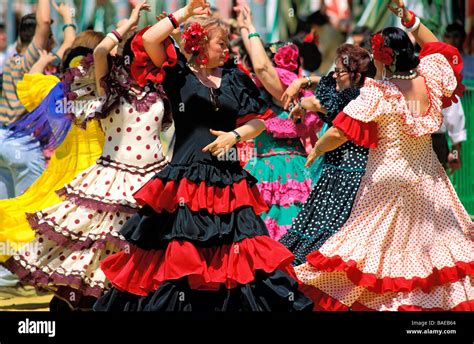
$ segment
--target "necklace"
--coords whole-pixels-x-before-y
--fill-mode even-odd
[[[410,74],[406,75],[401,75],[395,74],[389,77],[384,77],[385,80],[399,79],[404,80],[411,80],[415,79],[418,75],[418,72],[416,71],[410,70]]]

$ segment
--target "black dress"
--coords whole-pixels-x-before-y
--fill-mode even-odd
[[[339,230],[349,217],[362,177],[365,173],[368,155],[368,149],[348,141],[336,149],[325,154],[321,177],[313,189],[302,209],[294,221],[291,229],[279,241],[290,249],[296,257],[293,265],[299,265],[305,263],[308,254],[318,249],[334,234]],[[336,92],[336,84],[331,73],[321,79],[316,92],[316,96],[328,111],[326,116],[320,115],[321,119],[330,125],[334,119],[345,106],[359,95],[359,89],[355,88],[346,89],[340,92]]]
[[[235,129],[238,124],[268,113],[256,87],[245,74],[236,69],[223,69],[221,87],[212,91],[200,82],[186,64],[186,58],[168,41],[164,43],[169,58],[162,70],[153,66],[142,45],[141,37],[146,28],[135,36],[132,46],[135,56],[135,72],[150,81],[161,81],[170,101],[177,132],[172,162],[140,189],[134,196],[145,207],[125,224],[121,232],[130,244],[130,248],[102,260],[101,268],[114,287],[96,302],[95,311],[159,311],[312,310],[312,302],[300,292],[291,264],[294,257],[283,245],[271,239],[259,214],[268,208],[258,191],[255,178],[243,169],[237,159],[220,160],[209,153],[203,153],[202,148],[216,139],[208,129],[227,131]]]

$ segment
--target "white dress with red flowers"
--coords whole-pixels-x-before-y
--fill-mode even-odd
[[[368,80],[361,90],[361,96],[349,104],[333,123],[357,144],[379,147],[370,150],[366,173],[362,180],[351,214],[345,225],[318,250],[307,256],[307,263],[296,267],[297,273],[316,303],[316,309],[335,310],[346,310],[350,307],[354,310],[474,310],[473,275],[474,271],[473,226],[472,221],[460,202],[433,149],[430,134],[438,129],[442,122],[441,110],[460,88],[456,77],[462,66],[451,64],[460,56],[454,47],[439,43],[432,43],[424,46],[418,71],[425,79],[430,105],[424,114],[410,113],[406,100],[397,86],[393,82]]]

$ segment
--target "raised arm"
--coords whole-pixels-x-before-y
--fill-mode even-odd
[[[74,8],[68,5],[69,4],[62,3],[58,6],[54,1],[53,6],[58,13],[60,14],[63,19],[64,26],[63,29],[64,36],[62,45],[61,45],[56,54],[61,59],[63,58],[65,51],[71,47],[76,36],[76,29],[73,24],[74,12]]]
[[[437,37],[424,25],[421,22],[418,28],[411,32],[417,42],[422,48],[425,43],[435,42],[439,41]],[[413,14],[406,8],[403,0],[392,0],[391,2],[396,6],[388,5],[389,10],[396,15],[401,18],[403,23],[408,23],[413,20]]]
[[[50,5],[49,0],[38,0],[38,4],[36,12],[36,24],[35,33],[33,39],[33,41],[39,49],[47,49],[47,43],[51,34],[51,24]]]
[[[281,82],[272,62],[266,52],[261,39],[257,36],[248,37],[249,33],[256,33],[256,29],[253,23],[251,11],[247,5],[243,5],[243,6],[235,8],[239,16],[242,16],[242,20],[237,22],[243,22],[246,29],[242,30],[242,38],[247,49],[247,51],[251,60],[254,72],[262,83],[264,87],[275,99],[280,100],[285,90],[285,88]]]
[[[112,37],[115,37],[113,33],[109,33],[99,44],[94,50],[93,56],[94,56],[95,77],[98,96],[102,96],[105,95],[105,89],[102,87],[100,82],[103,77],[108,74],[109,70],[107,59],[110,52],[118,43],[118,39]],[[150,11],[150,5],[145,2],[147,1],[143,1],[133,9],[129,19],[127,20],[119,27],[116,30],[120,36],[123,36],[131,30],[135,29],[140,17],[141,10]]]
[[[170,15],[171,16],[170,20],[161,20],[144,33],[143,38],[143,43],[145,50],[155,65],[161,67],[165,60],[166,56],[163,45],[161,43],[172,33],[175,28],[171,20],[176,20],[175,24],[179,25],[186,21],[189,18],[194,15],[210,14],[210,5],[204,0],[189,0],[188,4],[182,8]]]

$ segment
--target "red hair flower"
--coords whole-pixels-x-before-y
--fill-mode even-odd
[[[184,49],[186,53],[191,54],[198,54],[208,39],[207,35],[207,31],[202,27],[202,25],[196,22],[192,22],[186,29],[183,33],[182,37],[184,41]]]
[[[390,48],[385,46],[385,41],[381,34],[380,33],[375,35],[374,35],[371,41],[374,59],[379,61],[386,65],[391,65],[394,61],[394,51]]]
[[[279,48],[273,59],[276,65],[281,68],[285,69],[292,72],[296,70],[298,66],[299,52],[298,48],[293,44],[288,44],[290,45],[285,45]]]

